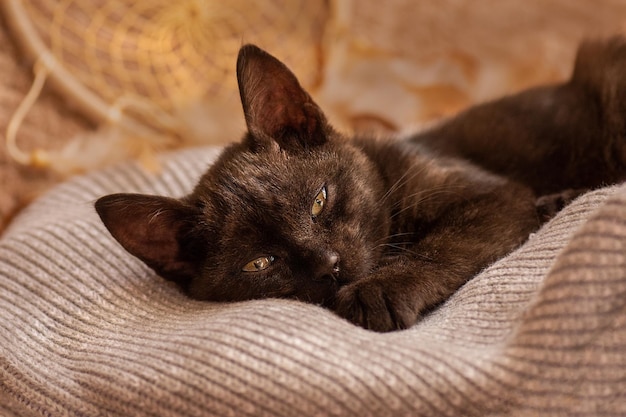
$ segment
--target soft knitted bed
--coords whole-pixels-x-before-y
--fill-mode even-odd
[[[138,192],[180,196],[186,194],[219,150],[206,148],[167,155],[159,176],[149,176],[131,163],[81,177],[59,186],[21,213],[0,241],[0,414],[12,416],[209,416],[213,415],[258,416],[516,415],[626,415],[626,186],[597,190],[579,198],[517,250],[470,281],[440,308],[410,330],[380,334],[358,328],[317,306],[286,300],[267,300],[228,304],[192,301],[123,250],[108,234],[92,207],[96,197],[113,192]]]

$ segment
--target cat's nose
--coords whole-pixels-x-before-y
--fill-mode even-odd
[[[331,279],[335,280],[339,272],[339,263],[340,259],[338,253],[331,251],[325,251],[317,255],[315,264],[314,277],[318,280],[327,279]]]

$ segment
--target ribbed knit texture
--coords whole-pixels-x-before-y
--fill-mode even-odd
[[[575,201],[520,248],[473,279],[432,315],[407,331],[379,334],[357,328],[319,307],[291,301],[267,300],[228,304],[192,301],[127,253],[110,237],[92,207],[96,197],[113,192],[139,192],[181,196],[188,192],[216,154],[216,149],[198,149],[165,156],[162,173],[152,177],[130,164],[82,177],[60,186],[27,209],[0,240],[0,414],[10,416],[404,416],[583,416],[626,415],[626,186],[597,190]]]

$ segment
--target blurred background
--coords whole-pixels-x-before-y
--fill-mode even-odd
[[[0,208],[0,232],[30,200],[67,177],[127,159],[135,159],[148,171],[158,172],[158,153],[189,146],[222,145],[239,139],[245,128],[234,75],[237,52],[242,43],[255,43],[287,63],[337,127],[345,132],[366,131],[397,134],[429,125],[468,106],[531,86],[567,79],[579,41],[586,37],[600,37],[626,32],[626,2],[619,0],[440,0],[436,2],[419,0],[295,0],[221,1],[203,0],[4,0],[0,5]]]

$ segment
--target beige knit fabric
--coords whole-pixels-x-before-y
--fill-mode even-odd
[[[166,156],[162,173],[157,177],[148,176],[131,164],[88,175],[59,186],[22,213],[0,241],[0,414],[11,416],[350,416],[583,416],[626,415],[626,186],[601,189],[578,199],[518,250],[480,274],[422,322],[407,331],[379,335],[357,328],[319,307],[291,301],[269,300],[229,304],[192,302],[121,249],[107,233],[91,206],[97,197],[110,192],[129,191],[183,196],[216,154],[216,149],[196,149]]]

